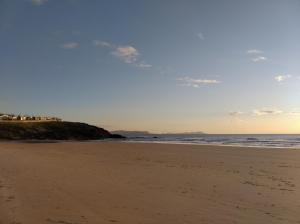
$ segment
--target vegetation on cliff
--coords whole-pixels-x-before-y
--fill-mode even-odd
[[[0,122],[0,139],[3,140],[93,140],[109,138],[122,138],[122,136],[112,134],[105,129],[83,123],[71,122]]]

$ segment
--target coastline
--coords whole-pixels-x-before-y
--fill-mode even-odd
[[[75,143],[73,142],[82,143],[102,143],[100,142],[106,143],[113,142],[111,143],[116,143],[143,144],[153,144],[178,145],[188,145],[204,147],[208,146],[215,147],[222,147],[227,148],[225,147],[234,148],[249,148],[266,150],[269,149],[281,149],[300,150],[299,146],[292,147],[276,146],[264,146],[248,145],[228,144],[206,143],[200,143],[173,141],[146,141],[148,140],[143,141],[139,140],[137,141],[133,140],[111,139],[87,140],[38,140],[32,139],[34,140],[0,140],[0,143],[23,144],[41,144],[50,143],[48,144],[55,143]]]
[[[188,145],[203,146],[222,147],[229,147],[236,148],[234,147],[241,148],[246,148],[265,149],[288,149],[295,150],[299,149],[300,151],[300,147],[298,146],[293,147],[275,146],[265,146],[247,145],[229,144],[225,144],[207,143],[199,143],[187,142],[183,142],[177,141],[179,142],[173,141],[143,141],[137,140],[139,141],[131,140],[119,140],[122,141],[124,143],[130,143],[153,144],[158,144],[177,145]],[[107,140],[102,140],[105,141]]]
[[[202,146],[198,145],[119,142],[109,141],[99,141],[44,143],[0,143],[0,224],[13,223],[31,224],[36,223],[46,224],[57,223],[96,223],[164,223],[168,224],[201,223],[299,223],[300,219],[299,210],[300,186],[300,151],[292,149],[262,150],[265,148],[254,148],[246,151],[244,147],[215,146],[209,145]]]

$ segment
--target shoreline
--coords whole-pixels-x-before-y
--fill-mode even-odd
[[[285,150],[287,149],[296,150],[300,150],[299,146],[292,147],[276,146],[256,146],[252,145],[222,144],[200,143],[173,141],[141,141],[117,139],[110,139],[88,140],[43,140],[34,139],[30,140],[0,140],[0,144],[3,143],[20,144],[24,143],[25,144],[30,144],[59,143],[92,143],[111,142],[120,143],[141,144],[153,144],[174,145],[189,145],[200,146],[223,147],[242,148],[265,149],[281,149]]]
[[[231,147],[246,148],[250,148],[269,149],[290,149],[295,150],[299,149],[300,151],[300,147],[299,146],[293,147],[285,147],[279,146],[281,147],[271,146],[254,146],[246,145],[242,145],[218,144],[213,144],[197,143],[189,142],[191,143],[186,142],[164,141],[137,141],[131,140],[125,141],[127,140],[121,142],[128,143],[136,143],[155,144],[161,144],[180,145],[194,145],[203,146],[222,147]]]

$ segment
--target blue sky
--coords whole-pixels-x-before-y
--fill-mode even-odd
[[[102,126],[108,129],[147,130],[158,132],[195,131],[204,131],[210,133],[300,133],[300,2],[296,0],[232,1],[188,1],[171,0],[159,1],[123,0],[91,1],[75,0],[0,0],[0,111],[29,114],[43,114],[59,116],[65,120],[80,121]]]

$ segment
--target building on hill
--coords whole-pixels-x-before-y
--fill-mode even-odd
[[[36,122],[41,121],[39,122],[46,121],[54,121],[59,122],[63,120],[61,119],[56,117],[42,116],[38,116],[20,115],[8,114],[0,113],[0,121],[38,121]]]
[[[0,115],[0,120],[10,120],[10,116],[5,114],[1,114],[3,115]]]

